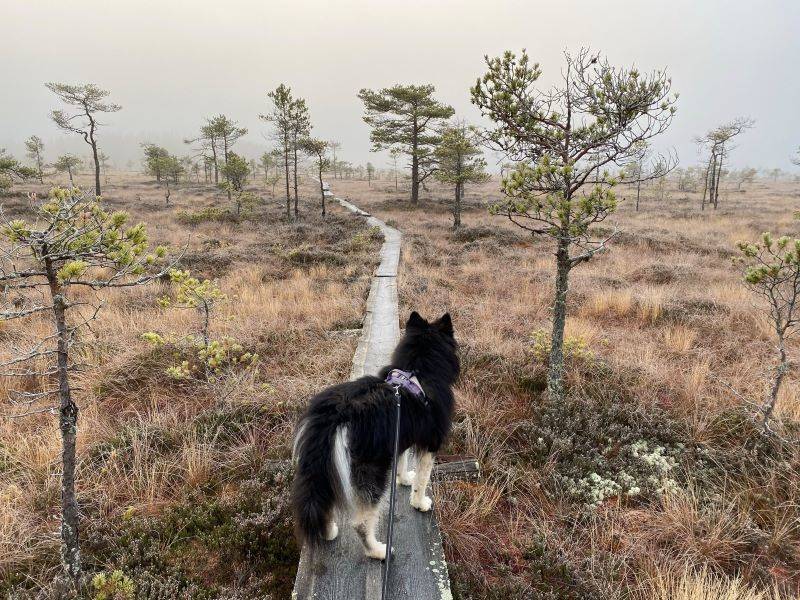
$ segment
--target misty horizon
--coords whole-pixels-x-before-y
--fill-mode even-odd
[[[563,52],[589,47],[619,67],[634,64],[644,71],[666,68],[680,97],[675,122],[653,145],[659,150],[675,149],[683,167],[700,162],[693,138],[740,115],[755,119],[755,127],[741,136],[730,158],[730,166],[792,169],[790,159],[800,144],[800,117],[796,112],[800,83],[780,75],[783,68],[800,58],[800,4],[772,0],[757,7],[743,1],[673,2],[666,6],[646,6],[623,0],[608,1],[602,11],[586,0],[541,7],[517,3],[441,2],[431,6],[424,3],[342,2],[333,7],[324,2],[305,2],[294,5],[236,2],[225,4],[174,2],[168,4],[120,2],[110,5],[84,0],[67,5],[53,2],[13,3],[6,7],[7,17],[0,26],[0,43],[13,59],[4,68],[0,146],[22,159],[25,139],[32,134],[42,137],[48,162],[65,151],[85,156],[87,148],[80,138],[59,131],[48,114],[61,106],[44,82],[95,83],[111,92],[108,100],[123,105],[120,112],[103,116],[99,144],[116,168],[142,164],[141,143],[156,143],[181,156],[192,153],[183,140],[195,136],[206,118],[222,113],[249,129],[235,150],[250,159],[273,147],[269,125],[257,117],[270,109],[267,92],[284,82],[308,102],[315,137],[342,142],[340,157],[357,165],[372,161],[379,169],[390,166],[387,153],[370,153],[369,128],[363,121],[363,106],[356,96],[359,88],[382,88],[398,83],[434,84],[437,99],[456,108],[456,116],[478,125],[487,125],[469,99],[469,88],[485,70],[484,56],[525,49],[543,68],[542,86],[550,86],[564,65]],[[497,159],[487,151],[490,170],[496,170]]]

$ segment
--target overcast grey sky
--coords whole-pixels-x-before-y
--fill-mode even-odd
[[[402,0],[275,1],[271,0],[0,0],[0,146],[22,155],[24,138],[34,133],[46,140],[48,159],[66,148],[86,153],[77,140],[66,141],[47,116],[59,103],[43,85],[45,81],[94,82],[112,91],[111,99],[123,105],[123,111],[106,117],[102,137],[106,151],[119,166],[140,155],[140,141],[159,142],[182,154],[187,151],[181,140],[197,131],[204,117],[223,112],[251,130],[238,147],[251,158],[268,146],[262,134],[269,129],[256,116],[268,110],[266,92],[284,81],[309,102],[316,136],[343,142],[342,157],[357,163],[371,160],[381,167],[388,161],[369,153],[368,131],[356,93],[362,87],[378,88],[397,83],[434,83],[438,97],[471,122],[481,122],[469,101],[469,87],[483,71],[483,55],[525,48],[544,70],[543,82],[551,81],[562,67],[562,51],[588,46],[606,54],[613,64],[635,65],[644,70],[667,67],[681,96],[675,123],[658,145],[676,148],[683,164],[692,164],[698,158],[691,138],[722,122],[743,114],[757,120],[755,129],[743,135],[732,157],[733,165],[792,168],[789,158],[800,144],[800,0],[552,0],[548,1]]]

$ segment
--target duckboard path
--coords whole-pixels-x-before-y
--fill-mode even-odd
[[[451,600],[452,596],[447,565],[444,557],[441,536],[433,510],[423,514],[409,505],[409,487],[397,486],[393,542],[394,553],[391,562],[388,600]],[[292,598],[298,600],[380,600],[384,563],[366,557],[359,539],[349,523],[340,522],[338,538],[313,551],[305,546],[302,550]],[[345,200],[336,198],[341,205],[355,214],[366,218],[368,225],[379,227],[385,237],[380,252],[381,261],[373,275],[361,336],[352,361],[351,380],[366,374],[375,374],[388,363],[400,336],[397,285],[402,235],[399,231]],[[386,533],[388,502],[384,502],[383,514],[379,524],[378,540],[385,541]]]

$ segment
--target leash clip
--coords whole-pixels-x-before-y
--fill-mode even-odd
[[[423,402],[424,405],[428,406],[428,399],[423,388],[418,379],[413,371],[404,371],[400,369],[392,369],[385,378],[385,382],[394,388],[395,394],[399,395],[400,388],[404,389],[413,397]]]

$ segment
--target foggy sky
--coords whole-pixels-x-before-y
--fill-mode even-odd
[[[315,136],[342,141],[342,157],[355,163],[389,164],[384,155],[370,155],[369,134],[356,93],[362,87],[378,88],[398,83],[433,83],[439,99],[452,105],[461,118],[483,124],[469,100],[469,88],[484,70],[483,55],[524,48],[541,64],[547,84],[557,76],[563,64],[562,52],[588,46],[607,55],[612,65],[636,65],[643,70],[666,67],[680,96],[676,118],[670,130],[654,143],[660,148],[675,148],[684,166],[698,161],[692,137],[738,115],[755,118],[756,128],[742,136],[731,158],[733,166],[779,167],[798,171],[788,161],[800,143],[800,0],[578,0],[560,1],[348,0],[279,2],[268,0],[103,0],[0,0],[0,146],[22,157],[24,139],[34,133],[45,140],[47,160],[66,150],[88,155],[81,141],[57,130],[47,114],[60,105],[43,82],[93,82],[112,91],[111,100],[124,106],[121,112],[105,116],[100,145],[118,167],[141,159],[140,142],[161,143],[180,155],[189,151],[181,141],[197,132],[204,118],[223,112],[251,131],[235,148],[250,159],[273,144],[264,138],[269,127],[256,116],[269,110],[266,92],[284,82],[309,103]]]

